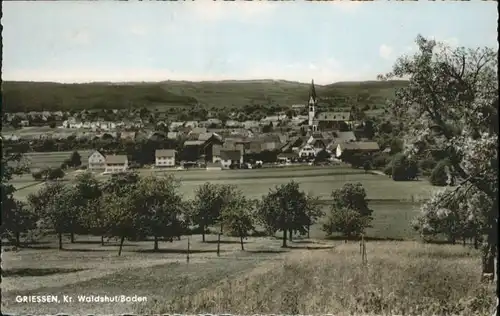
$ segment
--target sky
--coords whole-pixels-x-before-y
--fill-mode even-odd
[[[229,2],[199,0],[195,1],[170,2],[58,1],[3,2],[3,53],[2,80],[70,82],[111,81],[116,82],[182,80],[192,81],[270,79],[309,82],[313,79],[319,85],[342,81],[375,80],[377,74],[389,72],[397,57],[416,51],[415,40],[418,34],[448,43],[453,46],[478,47],[497,47],[497,2],[473,0],[469,2],[443,1],[396,2],[392,1],[356,2],[339,1],[319,2],[291,2],[241,1]]]

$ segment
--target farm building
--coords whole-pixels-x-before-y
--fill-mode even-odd
[[[221,150],[220,153],[220,157],[221,167],[224,169],[228,169],[233,165],[239,165],[243,164],[243,155],[242,155],[240,150]]]
[[[348,143],[342,143],[337,145],[336,152],[336,157],[341,157],[342,155],[343,154],[348,152],[353,153],[369,153],[378,152],[380,149],[378,143],[374,142],[350,142]]]
[[[171,149],[159,149],[155,151],[155,166],[158,167],[171,167],[175,166],[175,150]]]
[[[299,159],[299,155],[297,153],[291,152],[293,153],[280,153],[277,157],[278,162],[283,163],[290,163],[295,162]]]
[[[298,154],[301,158],[314,157],[316,154],[316,150],[313,145],[306,144],[302,146],[299,151]]]
[[[128,168],[128,159],[126,155],[111,155],[106,157],[105,173],[114,173],[123,172],[127,170]]]
[[[90,170],[94,170],[105,169],[106,167],[106,159],[104,155],[98,151],[93,151],[88,158],[88,169]]]

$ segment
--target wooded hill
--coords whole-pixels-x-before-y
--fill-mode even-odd
[[[307,102],[310,84],[280,80],[246,80],[244,81],[222,81],[206,82],[168,81],[152,83],[104,83],[66,84],[43,82],[18,82],[6,81],[2,83],[2,107],[5,112],[14,112],[97,109],[108,109],[148,107],[150,108],[189,107],[199,104],[210,108],[237,107],[253,104],[271,105],[271,104],[283,106]],[[318,96],[322,102],[333,103],[339,106],[347,106],[356,103],[376,107],[382,105],[387,98],[391,98],[398,87],[406,86],[406,81],[390,81],[386,82],[372,81],[363,82],[341,82],[323,86],[315,85]]]

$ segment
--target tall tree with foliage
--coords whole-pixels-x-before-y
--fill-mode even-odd
[[[141,178],[136,187],[131,194],[131,200],[138,213],[140,224],[138,228],[145,235],[152,235],[154,238],[154,251],[159,250],[158,243],[159,237],[172,238],[179,235],[182,226],[180,223],[183,210],[183,206],[182,195],[178,192],[179,184],[173,176],[163,177],[156,177],[152,176],[150,177]]]
[[[78,198],[75,201],[82,211],[80,220],[82,228],[88,233],[101,236],[101,244],[104,244],[104,236],[105,232],[104,217],[101,198],[103,194],[101,184],[91,172],[85,172],[80,174],[76,177],[75,190]]]
[[[45,184],[38,192],[28,195],[28,201],[31,208],[36,215],[42,220],[46,227],[51,229],[58,234],[59,245],[59,249],[63,249],[62,238],[62,234],[71,234],[72,236],[79,227],[80,212],[81,210],[76,203],[77,195],[76,190],[72,187],[67,186],[57,181]]]
[[[27,171],[27,168],[23,164],[22,157],[22,153],[18,151],[14,148],[4,143],[3,139],[1,139],[2,152],[0,168],[0,182],[2,199],[1,202],[2,224],[0,230],[3,235],[11,233],[17,234],[11,230],[15,227],[19,227],[15,229],[18,230],[21,228],[18,226],[21,222],[25,222],[24,208],[20,207],[20,204],[15,199],[13,195],[15,191],[15,187],[10,183],[9,183],[13,176]]]
[[[397,91],[395,99],[391,102],[390,106],[395,119],[402,123],[405,128],[405,152],[418,158],[427,155],[433,151],[445,151],[452,170],[461,180],[456,190],[447,190],[440,193],[423,206],[423,212],[427,209],[438,208],[441,203],[447,203],[448,199],[461,200],[464,195],[475,194],[491,200],[489,209],[481,207],[483,221],[480,231],[484,233],[482,273],[494,273],[494,260],[496,253],[498,221],[498,107],[498,54],[496,49],[490,48],[467,49],[462,47],[452,48],[441,43],[418,36],[417,42],[419,50],[414,56],[404,56],[398,59],[391,72],[379,78],[388,79],[407,77],[410,85]],[[475,210],[468,208],[472,216]],[[418,146],[423,142],[427,146]]]
[[[365,229],[370,226],[373,211],[368,206],[365,189],[363,188],[361,183],[351,184],[353,183],[347,183],[341,188],[333,191],[332,194],[333,203],[327,220],[323,226],[323,230],[329,235],[336,232],[341,233],[346,237],[346,240],[352,237],[357,237],[364,232]]]
[[[287,247],[287,233],[297,231],[303,234],[307,233],[307,228],[310,222],[307,205],[308,200],[306,194],[300,190],[298,183],[292,181],[287,184],[284,184],[273,189],[266,195],[262,199],[257,210],[258,217],[269,233],[273,234],[279,231],[283,231],[282,247]]]
[[[234,186],[212,184],[208,182],[198,187],[195,193],[195,197],[193,203],[193,208],[191,216],[193,223],[199,225],[202,232],[202,241],[205,242],[205,231],[207,227],[213,225],[218,222],[221,223],[222,216],[222,211],[226,206],[235,190]]]
[[[16,247],[20,247],[20,234],[25,233],[36,228],[36,223],[37,217],[27,208],[25,203],[16,200],[12,200],[7,203],[12,203],[13,201],[14,205],[6,205],[6,209],[2,211],[2,219],[1,234],[7,237],[15,243]]]
[[[76,151],[74,151],[71,155],[69,159],[70,159],[70,164],[69,166],[73,167],[77,167],[81,165],[82,164],[81,159],[81,158],[80,154]]]
[[[256,203],[250,199],[246,198],[241,191],[236,191],[231,197],[231,199],[227,206],[222,210],[222,222],[225,227],[228,228],[230,234],[234,235],[240,238],[241,250],[244,250],[244,246],[243,239],[248,237],[249,233],[255,229],[254,222],[254,207]]]

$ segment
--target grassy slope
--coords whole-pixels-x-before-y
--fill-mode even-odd
[[[2,82],[4,105],[4,111],[12,111],[52,109],[62,108],[66,109],[103,108],[123,108],[131,105],[137,107],[147,106],[163,108],[173,106],[192,106],[197,101],[210,107],[235,106],[244,106],[254,102],[258,104],[266,104],[270,102],[275,104],[288,105],[307,102],[307,98],[310,84],[278,80],[252,80],[248,81],[191,82],[183,81],[168,81],[153,83],[140,83],[118,84],[103,83],[81,84],[65,84],[34,82]],[[396,87],[401,86],[405,82],[357,82],[337,83],[324,86],[316,85],[318,97],[350,97],[355,98],[360,94],[367,93],[378,102],[393,95]]]
[[[426,245],[413,242],[367,242],[368,268],[362,269],[360,264],[359,245],[355,243],[309,241],[290,243],[291,249],[279,249],[280,240],[250,238],[245,245],[247,251],[241,252],[238,245],[225,236],[220,258],[214,254],[216,247],[214,243],[200,243],[200,236],[194,236],[191,243],[193,251],[189,265],[185,260],[186,239],[169,243],[160,243],[164,253],[149,253],[153,242],[127,243],[122,257],[116,257],[116,244],[103,247],[93,244],[66,244],[66,251],[57,251],[55,241],[42,245],[53,249],[26,249],[16,253],[3,254],[3,268],[20,275],[3,278],[2,310],[6,312],[29,313],[50,313],[65,312],[72,315],[93,313],[104,314],[134,313],[145,314],[172,313],[221,313],[254,314],[258,313],[305,314],[343,313],[373,315],[434,313],[439,314],[451,313],[458,315],[491,315],[494,288],[481,285],[479,279],[480,259],[477,252],[461,246]],[[14,302],[15,295],[38,295],[43,294],[74,296],[87,294],[102,295],[131,295],[146,296],[149,302],[140,304],[83,303],[55,304],[18,304]],[[56,274],[40,276],[20,276],[27,269],[43,271],[50,269]],[[76,272],[65,270],[69,268],[85,270]],[[209,240],[215,241],[215,236],[209,236]]]

